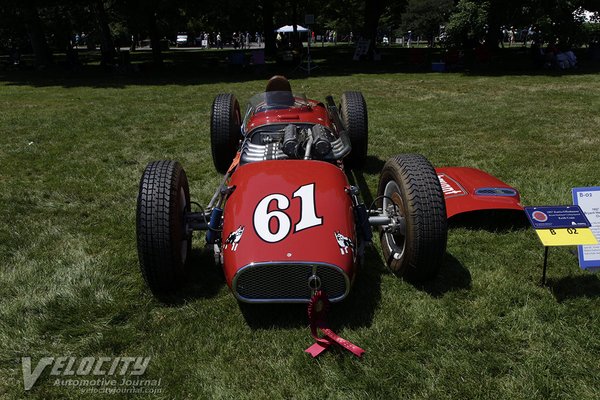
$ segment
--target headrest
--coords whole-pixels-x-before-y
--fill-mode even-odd
[[[269,79],[266,88],[266,92],[279,91],[286,91],[291,92],[291,86],[288,80],[284,76],[276,75]]]

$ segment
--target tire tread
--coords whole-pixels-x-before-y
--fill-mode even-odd
[[[347,91],[342,94],[340,106],[342,120],[345,126],[347,134],[352,145],[352,150],[346,159],[347,164],[351,167],[363,167],[366,162],[368,147],[368,116],[366,102],[361,92],[357,91]]]
[[[424,280],[431,279],[435,276],[445,257],[447,237],[447,225],[445,201],[437,175],[433,167],[426,158],[418,154],[403,154],[395,156],[387,162],[382,171],[379,190],[379,194],[383,193],[386,184],[392,177],[400,181],[401,190],[404,190],[407,204],[405,208],[410,215],[407,219],[407,230],[409,226],[408,221],[414,227],[413,232],[414,238],[405,251],[408,251],[405,263],[395,272],[412,280]]]
[[[221,173],[225,173],[229,167],[231,162],[235,155],[240,134],[240,121],[233,117],[239,114],[239,103],[233,94],[224,93],[216,96],[213,102],[211,116],[211,149],[213,162],[217,171]]]
[[[148,164],[141,178],[137,205],[136,230],[139,261],[142,275],[148,286],[155,295],[160,297],[176,289],[179,280],[183,272],[183,267],[177,240],[177,229],[182,228],[173,223],[177,218],[177,205],[180,187],[183,186],[186,196],[189,196],[188,182],[183,169],[177,161],[155,161]],[[192,241],[188,237],[188,245]]]

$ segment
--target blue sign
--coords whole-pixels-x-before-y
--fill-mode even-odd
[[[578,205],[574,205],[570,206],[545,206],[525,207],[526,214],[534,229],[548,229],[571,228],[581,228],[590,227],[591,224],[581,209]]]

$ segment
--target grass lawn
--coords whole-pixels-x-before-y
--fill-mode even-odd
[[[348,300],[332,309],[331,324],[339,334],[367,350],[363,359],[332,350],[314,361],[302,351],[312,343],[303,306],[260,307],[259,311],[243,314],[197,234],[192,256],[194,285],[183,304],[168,307],[154,300],[144,285],[138,266],[135,235],[135,209],[139,178],[149,160],[177,159],[186,167],[193,199],[205,205],[221,179],[212,166],[209,142],[209,112],[215,94],[234,92],[242,104],[266,84],[262,75],[214,74],[198,78],[178,77],[151,79],[146,77],[36,78],[33,72],[4,77],[0,85],[0,372],[0,398],[82,398],[81,388],[55,386],[48,367],[30,392],[24,392],[21,357],[32,357],[32,369],[42,357],[151,356],[144,379],[160,379],[160,393],[138,394],[144,398],[234,399],[281,398],[315,399],[412,398],[457,399],[469,398],[600,399],[600,281],[597,275],[580,271],[571,247],[550,250],[548,288],[539,285],[544,250],[531,229],[490,230],[461,226],[450,229],[447,262],[436,280],[418,288],[387,272],[376,242]],[[414,152],[425,154],[435,166],[470,166],[483,169],[519,189],[525,205],[569,204],[571,187],[600,185],[599,129],[600,123],[600,74],[483,76],[414,73],[346,74],[292,79],[293,88],[321,100],[329,93],[338,98],[343,90],[362,90],[369,108],[369,162],[366,170],[355,177],[369,196],[376,191],[379,168],[392,154]],[[85,397],[117,398],[125,395],[96,394]]]

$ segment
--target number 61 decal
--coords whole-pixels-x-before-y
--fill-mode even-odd
[[[270,194],[262,199],[256,207],[253,217],[253,222],[254,228],[259,237],[263,240],[270,243],[275,243],[282,240],[290,234],[292,227],[292,221],[290,217],[284,210],[288,209],[290,205],[290,199],[286,196],[282,194]],[[315,200],[315,184],[311,183],[300,187],[293,193],[292,198],[299,198],[301,203],[300,214],[300,219],[294,226],[294,233],[323,224],[323,218],[317,216]],[[276,218],[277,225],[274,232],[270,227],[272,218]],[[276,204],[276,209],[269,212],[269,206],[274,200]]]

